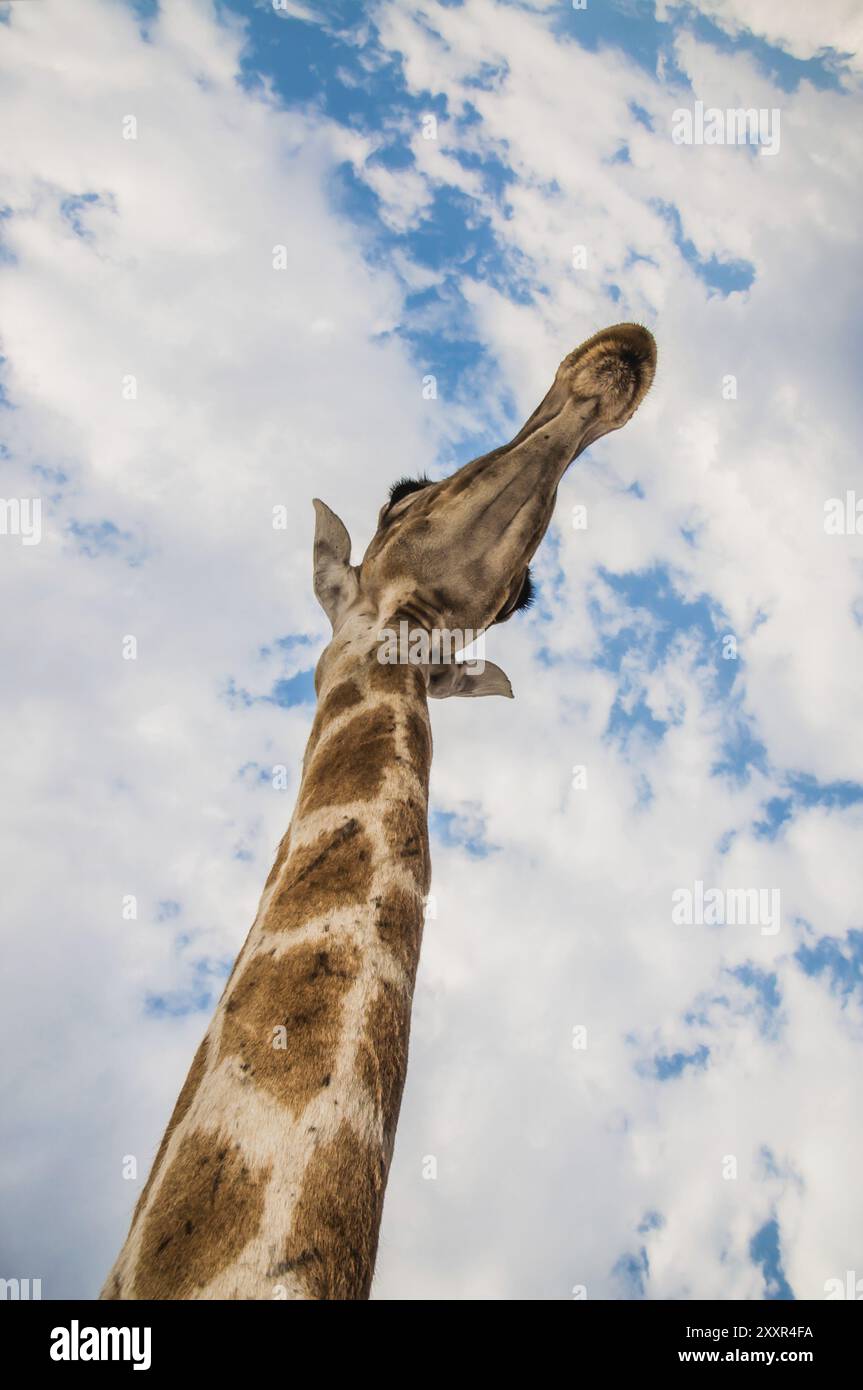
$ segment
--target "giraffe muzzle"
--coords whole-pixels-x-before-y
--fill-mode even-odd
[[[512,442],[465,466],[442,486],[442,508],[462,500],[464,546],[482,554],[486,563],[512,575],[528,563],[550,524],[559,483],[572,462],[600,437],[623,426],[632,417],[653,382],[656,366],[656,345],[650,332],[637,324],[622,324],[600,331],[568,355],[559,366],[552,387]]]

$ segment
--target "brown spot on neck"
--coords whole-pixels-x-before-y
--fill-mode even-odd
[[[283,882],[275,893],[264,918],[263,927],[265,931],[282,931],[300,928],[308,922],[342,907],[360,905],[367,899],[372,879],[372,851],[369,839],[361,830],[357,819],[349,818],[334,830],[324,832],[312,844],[295,849],[288,862]]]
[[[407,978],[412,982],[418,965],[423,925],[423,904],[418,889],[408,890],[396,884],[389,886],[380,898],[375,903],[375,924],[379,939],[390,951],[404,971]]]
[[[390,853],[394,861],[402,864],[412,875],[421,894],[428,892],[431,876],[431,870],[426,807],[417,799],[409,797],[391,802],[383,817],[383,825]]]
[[[153,1183],[160,1169],[166,1149],[175,1130],[185,1117],[197,1092],[206,1069],[209,1046],[206,1035],[200,1044],[177,1100],[148,1177],[137,1202],[133,1216],[133,1224],[145,1206]]]
[[[226,1002],[219,1057],[235,1057],[243,1077],[251,1084],[262,1087],[297,1119],[309,1101],[330,1083],[343,1028],[343,1001],[360,971],[361,955],[353,944],[300,944],[278,959],[269,953],[252,958]]]
[[[343,714],[362,703],[363,696],[356,681],[349,679],[341,682],[335,686],[323,697],[318,706],[309,739],[309,750],[316,744],[321,734],[331,722]]]
[[[257,1231],[263,1214],[265,1193],[270,1174],[269,1166],[256,1171],[244,1160],[239,1146],[216,1134],[195,1131],[184,1138],[166,1174],[152,1210],[146,1215],[133,1285],[135,1298],[165,1300],[193,1298],[216,1276],[235,1260]]]
[[[373,1101],[380,1119],[388,1155],[392,1151],[404,1083],[407,1069],[411,998],[410,991],[383,980],[366,1013],[363,1038],[357,1053],[357,1070]]]
[[[309,1162],[282,1260],[270,1272],[273,1278],[292,1271],[300,1278],[310,1299],[323,1300],[367,1299],[370,1291],[386,1182],[386,1163],[378,1146],[362,1141],[345,1121],[330,1142],[320,1145]]]
[[[427,713],[410,710],[405,719],[405,740],[408,759],[426,794],[428,790],[432,752],[432,742]]]
[[[375,693],[381,693],[406,697],[425,706],[427,699],[425,681],[420,667],[404,663],[381,663],[375,658],[368,663],[366,680],[368,691]]]
[[[298,809],[300,815],[329,806],[368,801],[379,794],[387,768],[391,766],[395,757],[395,715],[389,706],[384,705],[356,715],[314,752],[303,780]]]

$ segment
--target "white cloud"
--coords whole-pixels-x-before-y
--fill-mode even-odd
[[[859,66],[863,44],[863,18],[855,0],[824,0],[816,6],[788,4],[780,0],[692,0],[693,7],[707,16],[732,35],[752,33],[803,61],[823,55],[825,49],[832,49],[840,56],[851,60],[854,66]],[[666,20],[674,8],[669,0],[656,0],[655,8],[658,19]]]

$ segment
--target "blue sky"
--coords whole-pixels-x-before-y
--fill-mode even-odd
[[[376,1297],[567,1298],[576,1284],[609,1298],[810,1298],[860,1264],[863,1209],[852,1158],[863,1139],[854,1099],[863,1030],[860,701],[862,538],[824,533],[827,499],[861,495],[856,356],[863,299],[857,246],[861,27],[837,0],[811,10],[759,0],[500,3],[267,4],[265,0],[80,0],[75,21],[59,0],[0,8],[0,114],[27,135],[0,159],[3,497],[41,497],[45,533],[36,547],[2,535],[0,557],[21,599],[8,621],[7,757],[12,857],[8,1045],[27,1059],[10,1090],[11,1140],[3,1177],[9,1264],[58,1295],[95,1291],[140,1188],[122,1178],[122,1156],[137,1155],[142,1182],[175,1094],[247,927],[295,797],[326,624],[310,590],[311,497],[321,495],[347,522],[359,561],[390,483],[402,474],[440,476],[514,434],[542,397],[562,356],[602,325],[634,318],[655,331],[660,363],[655,387],[633,423],[589,450],[562,482],[554,524],[535,560],[536,605],[490,636],[488,654],[511,675],[516,701],[446,702],[435,710],[431,822],[435,880],[414,1011],[411,1066],[384,1225]],[[780,111],[782,143],[772,158],[749,146],[680,147],[671,140],[673,111],[696,103]],[[673,925],[671,894],[699,883],[723,893],[779,890],[782,928],[773,936],[759,922]],[[65,911],[47,926],[39,884],[57,883]],[[25,1006],[36,973],[51,1034]],[[438,1181],[421,1177],[426,1154],[439,1157]]]

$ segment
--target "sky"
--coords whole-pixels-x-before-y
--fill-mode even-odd
[[[372,1296],[381,1299],[820,1299],[863,1278],[860,1073],[863,1056],[863,745],[858,737],[863,643],[863,478],[858,455],[863,298],[858,247],[863,19],[855,0],[781,1],[491,0],[311,4],[311,0],[12,0],[0,9],[0,206],[0,554],[4,672],[0,725],[3,917],[0,1276],[42,1279],[42,1297],[94,1297],[117,1251],[180,1085],[241,943],[292,808],[313,708],[312,670],[330,629],[311,592],[312,496],[322,496],[347,523],[359,561],[390,483],[403,474],[439,477],[513,436],[545,393],[563,356],[601,326],[634,319],[654,331],[660,356],[655,385],[631,424],[592,447],[565,475],[553,524],[536,558],[537,604],[488,636],[487,655],[508,671],[516,700],[435,702],[431,813],[433,885],[414,1006],[411,1055]],[[737,107],[761,112],[763,138],[678,142],[679,113],[718,112],[714,133]]]

